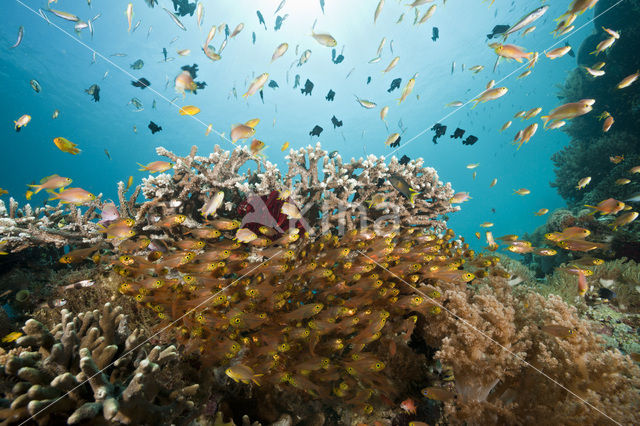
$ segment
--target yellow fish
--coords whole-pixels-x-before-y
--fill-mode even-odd
[[[188,105],[183,107],[179,110],[180,115],[188,115],[192,116],[198,114],[201,110],[197,107],[192,105]]]
[[[521,188],[517,190],[514,190],[514,194],[517,194],[522,196],[530,194],[531,191],[525,188]]]
[[[62,190],[58,193],[54,192],[49,200],[60,200],[61,203],[81,204],[88,203],[96,199],[95,195],[81,188],[68,188],[67,190]]]
[[[232,127],[231,133],[230,131],[231,141],[234,143],[242,139],[246,139],[253,136],[255,133],[255,129],[245,124],[235,124]]]
[[[259,118],[255,118],[248,120],[244,125],[252,128],[254,128],[259,124],[260,120]]]
[[[138,163],[137,164],[142,167],[138,171],[148,171],[152,173],[160,172],[161,173],[170,169],[173,167],[173,163],[164,161],[155,161],[145,165]]]
[[[20,332],[12,332],[2,338],[2,342],[6,343],[7,342],[12,342],[16,340],[24,334]]]
[[[81,150],[77,148],[77,144],[70,141],[63,137],[56,137],[53,141],[56,146],[62,151],[73,155],[77,155]]]
[[[281,150],[281,151],[285,151],[288,147],[289,149],[289,142],[286,142],[282,145]]]

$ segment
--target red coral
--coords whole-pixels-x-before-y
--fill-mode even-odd
[[[252,195],[238,205],[237,212],[242,218],[242,227],[247,228],[258,234],[260,226],[267,226],[274,229],[280,236],[291,227],[294,226],[301,231],[307,232],[302,220],[290,220],[288,216],[282,213],[282,207],[285,202],[294,204],[290,198],[280,198],[280,191],[274,190],[268,195],[260,196]]]

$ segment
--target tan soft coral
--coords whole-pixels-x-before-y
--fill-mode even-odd
[[[557,296],[551,295],[547,298],[535,293],[529,293],[521,297],[513,295],[504,279],[492,278],[478,288],[464,288],[442,283],[444,305],[449,312],[443,311],[436,323],[428,323],[422,333],[429,344],[440,348],[436,355],[440,362],[454,368],[457,400],[445,404],[445,414],[449,423],[484,424],[490,423],[529,424],[533,423],[554,424],[565,424],[572,422],[583,424],[598,424],[606,422],[608,416],[616,421],[638,424],[640,417],[635,408],[640,405],[640,371],[629,358],[616,351],[604,351],[597,337],[591,333],[586,322],[578,318],[575,308],[570,307]],[[542,332],[541,326],[558,325],[575,330],[567,340]]]

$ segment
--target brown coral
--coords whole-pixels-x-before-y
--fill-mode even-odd
[[[0,419],[4,420],[3,424],[12,424],[32,418],[41,425],[64,420],[70,425],[90,420],[97,422],[113,422],[125,424],[166,423],[168,419],[186,418],[195,405],[188,399],[199,389],[197,384],[172,391],[163,384],[161,377],[166,377],[167,367],[179,357],[174,347],[151,347],[138,330],[129,333],[126,327],[126,319],[119,309],[106,304],[101,311],[96,310],[73,316],[66,310],[62,310],[62,322],[51,331],[36,320],[28,320],[23,328],[25,335],[17,340],[18,347],[1,358],[4,379],[18,381],[3,398],[8,398],[11,406],[0,409]]]

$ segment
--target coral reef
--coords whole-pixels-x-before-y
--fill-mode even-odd
[[[631,424],[639,422],[638,413],[633,408],[640,400],[638,389],[640,385],[638,366],[617,350],[603,351],[598,337],[590,331],[587,322],[579,319],[575,310],[553,295],[546,298],[532,291],[516,298],[504,280],[492,278],[473,291],[441,282],[442,300],[449,312],[426,322],[421,332],[429,344],[439,348],[436,358],[453,369],[457,399],[445,403],[445,418],[454,424],[531,424],[544,419],[544,424],[566,424],[574,421],[583,424],[599,424],[611,420]],[[569,337],[557,337],[544,331],[544,327],[551,325],[572,330]]]
[[[449,200],[453,193],[450,184],[442,185],[434,169],[422,167],[422,158],[401,166],[393,156],[387,166],[384,157],[373,156],[344,163],[339,155],[330,156],[318,145],[290,151],[288,171],[283,177],[274,164],[254,158],[246,147],[237,148],[231,152],[225,151],[218,147],[207,157],[197,156],[195,145],[187,157],[179,157],[163,148],[157,148],[158,154],[169,158],[174,164],[174,177],[165,174],[145,179],[142,192],[148,200],[138,207],[129,206],[127,214],[138,222],[151,212],[163,217],[177,213],[196,218],[196,213],[215,192],[224,190],[225,212],[232,212],[251,195],[268,195],[273,191],[286,192],[289,199],[299,207],[308,228],[318,228],[321,221],[323,230],[335,228],[352,229],[362,221],[371,221],[390,214],[403,224],[431,226],[441,231],[447,227],[441,217],[458,209],[450,205]],[[403,202],[403,196],[393,188],[388,179],[392,176],[399,176],[406,180],[410,186],[420,192],[414,204]],[[373,209],[367,209],[365,202],[377,193],[384,194],[385,202]],[[256,162],[256,171],[247,170],[243,175],[238,171],[250,160]],[[148,229],[154,230],[152,222]]]
[[[123,424],[167,424],[170,420],[187,419],[195,406],[189,398],[195,394],[199,385],[183,386],[173,390],[166,385],[176,385],[174,377],[180,374],[171,371],[171,365],[178,357],[175,347],[152,347],[138,330],[129,331],[120,309],[107,304],[101,310],[90,311],[74,316],[66,310],[62,310],[62,321],[50,331],[41,323],[32,319],[27,321],[23,327],[24,335],[16,341],[18,347],[0,355],[3,398],[0,416],[4,424],[13,424],[32,418],[40,424],[51,424],[62,421],[72,425],[92,420],[98,423],[113,422]]]
[[[96,211],[100,205],[100,195],[96,200],[92,201],[84,212],[79,208],[47,205],[33,209],[28,203],[20,209],[15,199],[10,198],[8,211],[4,202],[0,199],[0,248],[3,252],[16,253],[30,247],[37,247],[43,245],[53,245],[58,248],[66,245],[93,244],[104,238],[99,232],[98,225],[91,221],[99,216]]]
[[[73,318],[63,310],[63,321],[50,332],[38,321],[29,319],[15,349],[0,357],[4,366],[2,416],[12,422],[34,415],[39,423],[62,419],[118,423],[185,423],[192,420],[201,424],[250,424],[249,417],[265,424],[354,424],[381,421],[400,425],[412,420],[458,424],[529,424],[543,417],[553,424],[605,422],[608,418],[638,424],[640,370],[617,349],[632,350],[634,345],[604,343],[560,296],[532,293],[534,275],[519,262],[492,254],[477,254],[446,225],[453,190],[419,160],[401,166],[393,157],[389,162],[372,156],[344,163],[339,155],[328,154],[317,145],[289,152],[289,169],[284,175],[272,164],[253,156],[245,147],[228,152],[217,147],[209,156],[198,156],[195,146],[185,158],[158,147],[158,153],[171,161],[172,172],[147,178],[127,197],[128,188],[121,182],[118,187],[119,209],[101,233],[87,224],[91,247],[72,250],[60,259],[72,270],[89,265],[101,272],[103,289],[114,289],[139,305],[139,320],[152,330],[155,344],[172,343],[167,349],[144,342],[141,331],[130,333],[120,308],[89,312]],[[595,219],[567,211],[553,214],[550,226],[557,232],[568,226],[607,227]],[[409,396],[416,401],[416,412],[398,413],[398,405]],[[48,402],[62,395],[66,396],[41,412]],[[635,269],[621,273],[635,280]],[[91,376],[105,366],[104,374]]]

